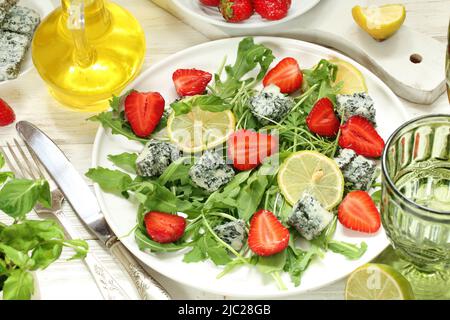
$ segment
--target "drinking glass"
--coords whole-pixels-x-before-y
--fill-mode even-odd
[[[410,281],[417,299],[445,299],[450,298],[450,115],[426,115],[408,122],[394,132],[387,142],[382,161],[382,201],[381,206],[382,222],[395,252],[402,260],[394,266]]]

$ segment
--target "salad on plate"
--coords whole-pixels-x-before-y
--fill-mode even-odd
[[[312,260],[321,258],[329,251],[354,259],[362,258],[367,248],[366,243],[349,243],[333,239],[337,224],[360,233],[375,234],[380,230],[378,167],[376,159],[380,157],[384,147],[384,141],[377,132],[374,102],[368,93],[362,73],[346,61],[321,59],[313,68],[301,70],[299,57],[281,57],[277,64],[271,49],[247,37],[239,43],[236,60],[230,65],[225,59],[215,74],[189,66],[185,69],[174,70],[171,82],[179,97],[168,105],[162,95],[156,91],[140,92],[132,89],[120,97],[112,97],[110,109],[89,119],[99,122],[112,133],[142,143],[142,152],[113,154],[107,157],[117,169],[99,167],[91,169],[85,174],[104,190],[138,203],[137,224],[132,231],[140,249],[159,256],[173,251],[183,256],[184,263],[195,263],[208,260],[221,268],[219,278],[241,266],[253,266],[263,274],[270,274],[281,290],[286,287],[279,274],[287,272],[295,286],[300,285],[302,275]]]

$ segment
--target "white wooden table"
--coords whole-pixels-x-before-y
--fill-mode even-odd
[[[36,124],[53,138],[68,156],[81,173],[86,172],[90,166],[92,145],[98,124],[85,121],[89,114],[73,112],[63,108],[49,95],[43,82],[34,69],[16,81],[0,86],[0,95],[14,107],[18,120],[27,120]],[[206,36],[194,30],[161,9],[148,0],[115,0],[135,15],[145,30],[147,38],[147,53],[144,68],[182,49],[208,41]],[[101,296],[85,265],[80,261],[65,261],[71,252],[64,252],[62,258],[44,271],[38,273],[42,299],[101,299]],[[450,0],[402,0],[407,8],[407,19],[405,24],[441,41],[446,41],[450,10]],[[100,246],[99,242],[89,233],[84,228],[69,206],[65,204],[65,211],[82,235],[88,242],[92,251],[96,253],[119,279],[125,288],[133,290],[121,268]],[[215,295],[189,288],[155,273],[154,274],[176,299],[229,299],[234,298]],[[433,105],[417,105],[403,101],[411,117],[431,113],[450,113],[450,107],[446,96],[442,95]],[[321,289],[291,298],[295,299],[343,299],[344,280]],[[14,125],[0,129],[0,145],[3,146],[16,135]],[[0,221],[8,220],[0,213]],[[374,0],[374,4],[387,2]],[[444,65],[441,70],[444,74]]]

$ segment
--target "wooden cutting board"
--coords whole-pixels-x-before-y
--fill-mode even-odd
[[[250,35],[264,35],[286,37],[307,41],[334,48],[344,53],[367,67],[376,74],[399,96],[412,102],[423,104],[432,104],[445,90],[445,81],[444,70],[446,46],[438,41],[404,26],[392,37],[382,42],[377,42],[357,26],[351,15],[351,8],[358,3],[363,6],[373,4],[372,0],[347,0],[343,1],[329,0],[321,0],[318,5],[305,14],[284,24],[268,28],[256,29],[249,31],[224,28],[212,25],[190,18],[189,14],[178,9],[173,0],[151,0],[158,5],[168,11],[212,40],[228,37]],[[421,63],[411,62],[415,58],[420,57]]]

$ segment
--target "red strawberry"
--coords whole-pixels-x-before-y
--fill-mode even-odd
[[[282,60],[272,69],[267,73],[263,80],[264,87],[273,84],[279,87],[281,92],[288,94],[292,93],[296,91],[301,87],[303,79],[303,75],[297,62],[294,58],[288,57]]]
[[[217,6],[215,7],[219,6],[220,2],[220,0],[200,0],[200,1],[203,5],[210,6]]]
[[[250,222],[250,228],[248,238],[248,244],[251,250],[256,254],[260,256],[269,256],[282,251],[288,246],[290,235],[289,230],[281,224],[281,223],[272,212],[265,210],[260,210],[254,214]]]
[[[232,159],[234,168],[241,171],[251,170],[259,165],[267,157],[275,153],[278,148],[278,141],[273,135],[259,133],[249,130],[242,129],[234,133],[228,140],[228,156]]]
[[[159,243],[168,243],[175,242],[183,236],[185,229],[186,225],[186,221],[183,217],[176,215],[167,213],[159,212],[148,212],[145,216],[144,220],[147,232],[151,239]]]
[[[156,92],[141,92],[133,91],[126,97],[124,105],[126,118],[130,124],[133,131],[138,137],[147,137],[152,133],[158,124],[163,114],[164,110],[165,102],[162,96]]]
[[[204,93],[208,84],[212,80],[212,75],[209,73],[201,70],[193,69],[179,69],[174,72],[172,77],[177,93],[181,96],[191,96],[200,94]]]
[[[347,194],[347,195],[338,208],[338,218],[341,224],[350,229],[357,231],[368,233],[374,233],[378,231],[381,225],[380,214],[375,204],[369,194],[364,191],[354,191]]]
[[[358,154],[363,156],[376,158],[381,156],[383,150],[385,145],[384,140],[379,135],[371,123],[366,119],[360,116],[351,116],[341,128],[341,135],[339,139],[339,145],[343,148],[348,148],[353,150]]]
[[[262,17],[269,20],[280,20],[286,16],[291,5],[291,0],[253,0],[254,7],[256,12]]]
[[[316,102],[313,108],[306,119],[307,125],[310,131],[317,134],[321,136],[329,137],[333,137],[339,132],[340,122],[334,111],[333,103],[330,99],[326,98],[322,98]]]
[[[254,11],[252,1],[250,0],[221,0],[219,8],[225,20],[229,22],[238,22],[246,20],[252,16]]]
[[[15,114],[11,107],[7,104],[4,100],[0,99],[0,126],[6,126],[14,122],[15,120]]]

